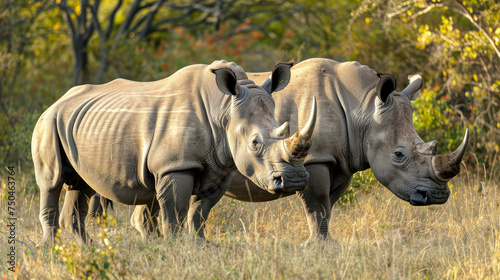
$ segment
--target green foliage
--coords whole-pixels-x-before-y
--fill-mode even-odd
[[[371,169],[369,169],[364,171],[358,172],[354,174],[350,185],[346,191],[337,202],[341,205],[347,205],[356,202],[356,195],[360,192],[367,192],[371,191],[378,186],[377,180],[375,178]]]
[[[52,253],[61,261],[66,264],[66,268],[75,279],[122,279],[127,273],[127,254],[117,254],[117,248],[121,242],[121,237],[119,236],[111,240],[108,233],[109,229],[106,222],[102,222],[100,226],[99,240],[89,247],[77,245],[73,240],[69,246],[65,244],[56,244]],[[112,216],[108,216],[106,221],[114,225],[115,221]]]
[[[421,119],[429,125],[420,124],[420,117],[415,118],[415,125],[420,127],[419,132],[425,134],[424,127],[428,129],[451,130],[446,132],[436,130],[432,132],[442,136],[447,143],[448,148],[455,148],[459,133],[458,129],[468,127],[471,131],[471,140],[465,160],[471,166],[475,165],[475,157],[481,162],[491,162],[493,156],[499,151],[500,135],[500,50],[500,4],[495,0],[472,1],[462,1],[444,0],[401,2],[393,1],[389,2],[378,0],[364,0],[357,11],[358,17],[369,16],[378,22],[379,26],[383,27],[387,38],[394,40],[397,52],[401,54],[399,65],[408,65],[405,74],[410,74],[409,69],[416,68],[416,72],[424,72],[425,88],[433,92],[434,100],[431,105],[442,114],[424,114]],[[376,42],[371,41],[370,52],[376,52],[381,50]],[[436,125],[429,124],[431,115]],[[436,111],[430,107],[429,111]],[[398,67],[393,67],[392,71]]]
[[[41,113],[37,111],[33,112],[28,112],[23,115],[18,122],[11,126],[7,124],[2,129],[7,131],[2,134],[4,138],[3,141],[4,145],[0,146],[0,152],[6,156],[0,159],[0,166],[6,166],[10,164],[17,164],[21,163],[25,168],[30,169],[32,159],[31,154],[31,140],[34,127]]]
[[[465,129],[464,119],[460,114],[456,114],[453,110],[450,109],[447,103],[447,97],[443,96],[441,99],[437,99],[435,90],[425,90],[425,88],[416,101],[412,102],[414,109],[413,119],[416,131],[423,140],[427,142],[433,140],[438,139],[438,154],[448,153],[456,149],[461,143]]]
[[[263,35],[260,31],[256,31],[240,34],[224,39],[220,39],[224,34],[226,28],[222,25],[220,33],[214,35],[208,32],[196,36],[188,33],[186,29],[179,27],[172,30],[169,35],[168,39],[162,38],[158,38],[154,41],[150,42],[146,41],[142,42],[131,40],[115,50],[111,57],[112,59],[110,71],[107,73],[109,78],[122,77],[145,81],[156,80],[164,78],[172,74],[176,71],[188,65],[195,64],[209,64],[218,59],[224,59],[229,61],[233,61],[240,65],[245,66],[246,62],[244,58],[254,53],[253,47],[258,43],[258,41]],[[247,28],[248,23],[242,23],[239,29]],[[130,52],[131,48],[134,50],[132,54]]]

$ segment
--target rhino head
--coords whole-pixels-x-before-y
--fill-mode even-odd
[[[214,70],[218,88],[225,93],[233,95],[226,129],[228,145],[233,159],[238,170],[260,187],[272,193],[303,191],[307,186],[309,175],[303,165],[304,159],[311,144],[311,138],[315,126],[317,111],[316,102],[314,97],[309,122],[303,129],[288,138],[289,127],[287,122],[278,127],[275,117],[275,103],[271,94],[284,88],[290,80],[290,68],[294,63],[280,63],[275,66],[269,79],[261,86],[255,85],[242,70],[236,68],[231,70],[225,69]]]
[[[395,92],[396,84],[395,78],[387,74],[378,74],[380,79],[376,87],[375,106],[369,127],[366,142],[367,160],[377,180],[385,186],[398,197],[415,205],[445,204],[450,194],[450,189],[446,183],[459,173],[461,160],[465,152],[468,141],[468,130],[466,130],[464,138],[460,146],[450,154],[437,155],[436,148],[437,142],[433,141],[426,143],[420,138],[414,127],[412,116],[413,110],[410,101],[416,99],[418,91],[422,84],[422,77],[418,75],[409,76],[410,85],[401,92]]]

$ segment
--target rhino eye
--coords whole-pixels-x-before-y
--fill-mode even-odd
[[[257,135],[253,136],[252,136],[249,141],[249,145],[250,149],[257,152],[261,149],[262,145],[262,138]]]
[[[407,158],[405,152],[403,148],[397,148],[394,152],[393,156],[392,157],[392,162],[398,166],[399,166],[407,162]]]

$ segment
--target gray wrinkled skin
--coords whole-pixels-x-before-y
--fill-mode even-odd
[[[210,65],[195,65],[184,68],[165,79],[153,82],[136,82],[119,79],[103,85],[86,85],[73,88],[47,110],[39,119],[33,133],[32,150],[37,182],[40,188],[40,218],[44,234],[42,243],[52,242],[59,225],[75,234],[83,242],[87,241],[84,222],[88,209],[88,199],[97,192],[108,199],[130,205],[151,204],[158,197],[158,212],[162,214],[163,233],[166,237],[169,229],[174,231],[185,222],[191,196],[195,196],[190,222],[195,230],[199,230],[210,210],[226,191],[233,171],[237,170],[266,191],[273,191],[276,187],[284,191],[304,190],[308,180],[302,159],[292,158],[284,148],[285,137],[276,137],[278,126],[274,116],[275,104],[270,93],[283,89],[289,82],[291,64],[278,64],[273,71],[272,82],[257,87],[248,77],[241,67],[225,61],[216,61]],[[63,208],[59,217],[58,203],[63,184],[67,191]]]
[[[273,95],[276,103],[276,115],[278,123],[289,122],[291,132],[301,129],[307,123],[312,94],[317,97],[318,107],[318,116],[316,128],[312,137],[312,144],[305,159],[305,165],[310,177],[307,190],[296,192],[302,201],[304,206],[310,230],[308,242],[318,238],[328,238],[328,224],[333,204],[340,198],[350,184],[354,173],[371,168],[376,178],[393,193],[398,197],[415,205],[425,205],[446,203],[450,193],[446,182],[459,173],[459,165],[467,144],[467,133],[462,144],[455,152],[445,155],[436,155],[436,140],[426,143],[418,136],[413,125],[411,101],[417,99],[417,93],[422,83],[421,77],[417,75],[410,78],[410,85],[401,92],[395,92],[395,79],[389,75],[379,75],[373,70],[356,62],[341,63],[326,59],[310,59],[293,66],[291,80],[286,89]],[[295,192],[270,193],[259,188],[235,171],[231,184],[225,195],[240,200],[254,202],[268,201],[295,194]],[[138,206],[131,220],[133,225],[145,236],[147,231],[140,225],[146,223],[143,219],[146,206]],[[268,78],[270,73],[249,73],[249,77],[257,82],[263,82]]]

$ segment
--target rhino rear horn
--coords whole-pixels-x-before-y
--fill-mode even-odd
[[[276,139],[282,139],[288,137],[289,133],[289,124],[290,123],[286,122],[279,127],[275,129],[270,133],[270,137]]]
[[[306,156],[309,149],[311,145],[311,140],[314,129],[316,124],[317,114],[317,106],[316,99],[313,95],[312,109],[308,121],[305,125],[300,132],[296,132],[293,136],[285,140],[285,148],[289,155],[293,157],[298,159],[302,159]]]
[[[464,138],[460,146],[453,152],[449,154],[441,155],[437,155],[432,157],[432,166],[434,173],[438,179],[446,182],[450,180],[460,172],[460,163],[465,153],[469,138],[468,128],[465,133]]]
[[[419,153],[427,155],[432,155],[432,156],[436,155],[437,151],[437,142],[438,141],[434,140],[433,141],[425,143],[419,144],[417,144],[417,148]]]

